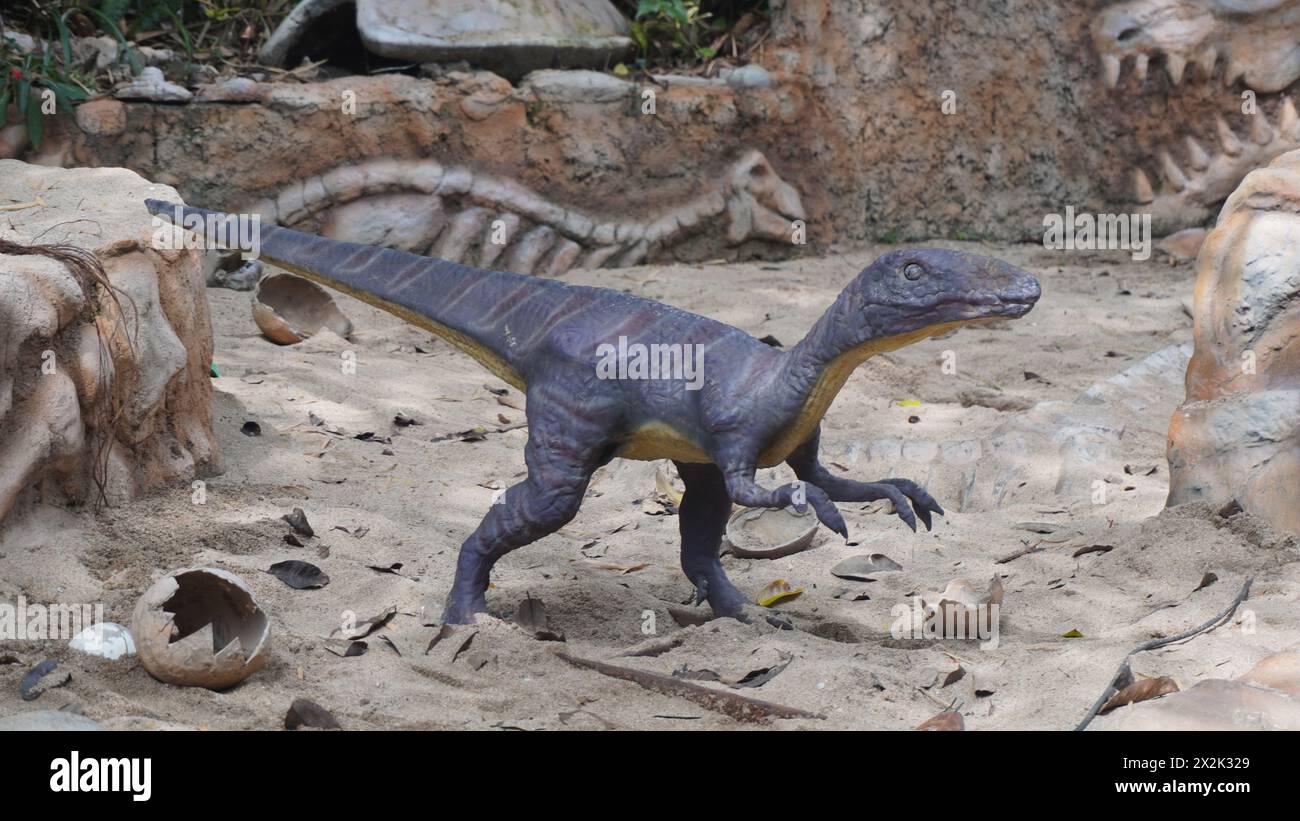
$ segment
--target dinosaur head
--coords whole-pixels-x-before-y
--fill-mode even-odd
[[[1112,88],[1118,84],[1124,59],[1132,57],[1139,82],[1145,78],[1149,61],[1160,57],[1173,86],[1180,84],[1188,63],[1198,65],[1202,79],[1210,78],[1218,61],[1226,63],[1222,81],[1228,85],[1240,77],[1255,91],[1272,92],[1285,88],[1300,75],[1300,46],[1297,42],[1297,27],[1300,23],[1300,0],[1132,0],[1107,7],[1092,23],[1092,38],[1102,61],[1106,83]]]
[[[792,241],[794,220],[805,220],[805,213],[799,193],[793,186],[783,180],[760,151],[747,151],[731,168],[723,186],[727,207],[728,222],[727,239],[731,244],[739,244],[751,238],[788,242]]]
[[[856,277],[845,291],[850,311],[860,313],[860,327],[853,332],[861,337],[856,342],[889,342],[889,347],[898,347],[958,325],[983,320],[1019,318],[1030,310],[1041,295],[1039,281],[1027,272],[997,259],[947,249],[904,249],[883,254]]]

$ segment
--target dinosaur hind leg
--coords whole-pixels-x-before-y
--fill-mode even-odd
[[[732,506],[723,475],[715,465],[675,463],[686,488],[679,510],[679,523],[681,538],[681,562],[684,572],[696,587],[699,596],[707,600],[715,615],[735,618],[747,622],[760,613],[759,608],[748,600],[727,577],[719,558],[719,547]],[[791,625],[775,614],[766,611],[760,614],[764,620],[781,629],[790,629]]]
[[[452,588],[447,597],[442,618],[444,624],[472,623],[476,614],[487,613],[485,594],[493,565],[505,554],[550,535],[572,520],[578,511],[593,471],[608,458],[605,426],[590,413],[579,419],[554,392],[529,387],[528,402],[529,440],[524,452],[529,475],[496,499],[474,533],[461,546]]]

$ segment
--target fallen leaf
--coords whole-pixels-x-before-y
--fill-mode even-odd
[[[1155,678],[1143,678],[1124,687],[1113,695],[1100,710],[1098,714],[1105,714],[1113,709],[1180,691],[1177,685],[1170,677],[1162,676]]]
[[[451,625],[447,624],[443,624],[438,631],[430,641],[426,648],[425,654],[427,655],[440,642],[454,633],[456,629]]]
[[[767,683],[789,666],[794,656],[787,652],[779,652],[775,662],[752,670],[744,674],[740,679],[733,682],[724,678],[720,680],[735,688],[757,688]]]
[[[368,649],[368,644],[364,641],[336,638],[325,640],[325,649],[341,657],[354,657],[362,655],[366,653]]]
[[[285,730],[296,730],[303,727],[319,729],[342,729],[333,715],[319,705],[306,699],[299,698],[293,701],[284,720]]]
[[[393,618],[397,611],[396,607],[389,607],[373,617],[359,621],[353,624],[339,627],[331,633],[331,637],[347,639],[358,639],[363,638],[384,625]]]
[[[22,678],[19,688],[20,697],[25,701],[32,701],[48,690],[63,686],[71,680],[70,672],[54,673],[58,665],[55,659],[48,659],[41,662],[34,667]]]
[[[266,571],[294,589],[313,589],[322,588],[330,583],[330,579],[320,568],[310,563],[299,560],[286,560],[272,565]]]
[[[959,712],[949,710],[940,713],[927,720],[917,727],[916,731],[965,731],[964,720]]]
[[[959,664],[955,669],[946,674],[939,685],[941,688],[949,686],[965,677],[967,671]]]
[[[289,524],[297,534],[310,538],[315,536],[315,532],[308,520],[302,508],[295,507],[291,513],[283,515],[281,518]]]
[[[783,579],[778,579],[765,586],[756,599],[757,603],[765,607],[769,607],[784,600],[790,599],[798,596],[804,592],[804,587],[794,587]]]
[[[1076,550],[1072,555],[1073,559],[1092,553],[1106,553],[1114,549],[1114,545],[1095,544],[1083,547]]]

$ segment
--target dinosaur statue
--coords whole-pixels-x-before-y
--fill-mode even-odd
[[[618,291],[472,267],[395,250],[336,241],[277,226],[262,226],[259,249],[263,259],[376,306],[449,341],[526,395],[529,436],[525,452],[528,478],[508,489],[461,547],[454,581],[443,610],[443,623],[468,623],[485,611],[491,566],[507,553],[557,531],[576,515],[593,471],[617,457],[641,460],[673,459],[687,488],[680,506],[681,565],[715,614],[748,620],[758,613],[777,626],[790,626],[769,611],[760,611],[727,579],[717,552],[731,506],[813,508],[820,522],[847,539],[847,526],[833,503],[891,500],[898,516],[915,531],[918,517],[928,528],[942,508],[921,486],[902,478],[866,483],[835,476],[818,459],[819,421],[855,367],[870,357],[977,320],[1021,317],[1034,305],[1041,291],[1034,276],[998,260],[950,250],[899,250],[884,254],[854,278],[805,338],[789,351],[778,351],[732,326]],[[612,347],[630,344],[696,351],[704,374],[696,389],[673,373],[651,379],[611,377],[602,367]],[[237,248],[240,227],[230,215],[146,199],[149,212],[180,225],[205,225],[208,247]],[[756,484],[756,468],[789,463],[799,480],[772,490]]]
[[[514,181],[430,160],[376,160],[332,169],[252,206],[249,210],[280,226],[314,230],[333,239],[393,247],[442,259],[528,274],[559,275],[574,267],[592,268],[632,266],[688,235],[704,230],[714,221],[726,217],[726,242],[736,246],[751,238],[790,243],[794,221],[806,218],[798,191],[782,179],[760,151],[749,150],[736,160],[719,180],[696,197],[656,217],[612,221],[590,216],[551,202]],[[501,227],[496,242],[492,241],[494,225]]]

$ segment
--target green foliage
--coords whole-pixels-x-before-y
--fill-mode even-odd
[[[20,54],[6,41],[0,42],[0,120],[12,103],[25,124],[29,140],[38,149],[43,141],[46,91],[53,92],[56,113],[71,113],[72,105],[88,96],[88,88],[84,79],[63,69],[62,65],[52,54],[48,45],[39,53]]]
[[[702,11],[700,0],[639,0],[631,28],[631,34],[641,50],[642,59],[646,62],[684,57],[702,60],[713,58],[714,52],[707,44],[723,25],[713,22],[713,14]]]

